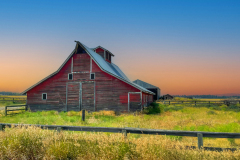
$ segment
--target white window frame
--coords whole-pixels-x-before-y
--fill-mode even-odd
[[[90,78],[91,80],[95,80],[95,73],[90,73]],[[94,74],[94,79],[91,79],[91,75]]]
[[[73,80],[73,73],[68,73],[68,80]],[[72,74],[72,79],[69,79],[69,75]]]
[[[42,100],[47,100],[47,93],[42,93]],[[43,95],[46,94],[46,99],[43,99]]]

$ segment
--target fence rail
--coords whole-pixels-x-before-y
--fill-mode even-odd
[[[24,102],[28,99],[25,98],[23,98],[13,97],[15,98],[11,97],[0,97],[0,101],[4,101],[4,102],[6,101],[19,102],[25,101]]]
[[[195,104],[193,105],[202,104],[208,104],[206,105],[215,104],[227,104],[225,105],[235,104],[239,103],[240,105],[240,101],[238,100],[234,101],[162,101],[162,103],[168,105],[183,104]]]
[[[198,147],[199,149],[203,148],[203,137],[218,138],[240,138],[240,134],[238,133],[234,133],[216,132],[212,132],[192,131],[188,131],[168,130],[151,129],[135,128],[131,128],[127,127],[123,128],[105,127],[99,127],[79,126],[72,126],[52,125],[44,125],[24,124],[18,124],[4,123],[0,123],[0,131],[4,131],[5,127],[9,127],[26,126],[24,127],[30,126],[34,126],[38,127],[42,129],[57,130],[59,133],[61,130],[72,131],[78,131],[99,132],[103,132],[122,133],[126,138],[128,133],[137,134],[141,134],[162,135],[181,136],[196,137],[198,138]],[[218,149],[219,151],[219,148],[210,148],[210,150]],[[227,148],[231,150],[235,150],[237,149],[231,148]]]
[[[7,113],[9,112],[18,111],[27,111],[28,107],[27,105],[16,105],[14,106],[5,106],[5,116],[9,115],[11,115]],[[8,108],[13,108],[9,110],[8,109]],[[18,113],[13,113],[16,114]]]

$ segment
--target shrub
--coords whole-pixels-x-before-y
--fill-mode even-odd
[[[151,103],[149,107],[147,107],[144,111],[144,113],[149,114],[156,114],[163,113],[164,109],[164,106],[161,104],[159,104],[154,102],[152,103]]]

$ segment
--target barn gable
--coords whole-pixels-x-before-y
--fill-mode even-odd
[[[108,63],[103,57],[95,52],[91,49],[86,46],[80,42],[79,41],[75,41],[76,43],[76,47],[56,72],[52,73],[52,74],[45,78],[40,81],[23,92],[22,93],[22,94],[26,94],[27,92],[43,82],[57,74],[64,66],[73,56],[75,53],[79,53],[79,54],[83,53],[87,53],[92,59],[99,67],[101,70],[111,75],[128,84],[138,89],[143,92],[154,95],[154,93],[150,91],[145,88],[131,82],[127,77],[120,69],[118,66],[112,63]],[[85,67],[88,68],[88,66],[79,66],[81,69]],[[88,72],[87,69],[86,72]],[[74,73],[74,70],[73,71]],[[77,73],[77,70],[76,71]]]

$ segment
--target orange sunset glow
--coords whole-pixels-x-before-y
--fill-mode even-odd
[[[95,6],[90,2],[86,2],[85,7],[80,11],[73,11],[69,9],[76,5],[70,2],[57,5],[50,3],[47,6],[37,2],[22,4],[20,8],[18,3],[4,4],[0,6],[1,12],[6,13],[1,19],[0,35],[0,91],[22,92],[42,79],[54,72],[59,68],[75,47],[75,39],[90,47],[95,47],[100,45],[114,53],[113,62],[120,67],[130,80],[134,80],[139,79],[159,87],[161,90],[161,94],[184,95],[219,94],[230,94],[228,93],[240,94],[240,76],[239,72],[240,66],[240,24],[239,17],[240,13],[238,9],[229,7],[220,13],[222,6],[189,4],[183,5],[178,4],[166,6],[159,2],[151,6],[141,2],[138,7],[134,7],[134,3],[129,2],[129,6],[114,3],[98,4],[103,7],[101,12],[97,11],[99,7]],[[143,7],[149,12],[142,12]],[[124,12],[120,9],[124,6]],[[92,12],[87,13],[91,8]]]

